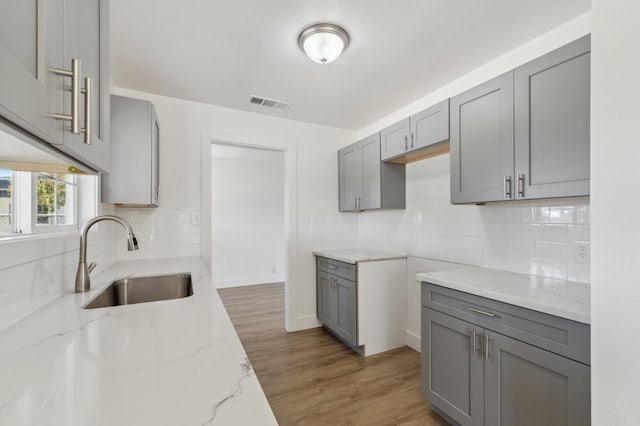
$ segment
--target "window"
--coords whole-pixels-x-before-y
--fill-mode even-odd
[[[54,232],[77,229],[77,196],[76,183],[77,177],[71,174],[24,172],[5,170],[0,169],[0,236]]]
[[[12,184],[13,179],[12,172],[0,169],[0,235],[2,235],[13,232],[14,228],[14,220],[12,211],[13,207]]]

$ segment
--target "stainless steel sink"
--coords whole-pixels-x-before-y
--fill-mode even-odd
[[[124,278],[113,282],[94,299],[83,308],[90,309],[158,301],[183,298],[193,295],[193,291],[191,278],[191,274],[187,273],[181,273],[177,274],[172,274]]]

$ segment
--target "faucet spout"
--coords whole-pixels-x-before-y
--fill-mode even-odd
[[[88,266],[86,262],[87,250],[87,239],[89,230],[95,223],[107,220],[116,222],[123,226],[127,234],[127,247],[129,251],[138,250],[138,243],[132,228],[127,221],[120,217],[112,215],[101,215],[93,218],[85,223],[81,230],[80,241],[79,260],[76,277],[75,288],[75,292],[80,293],[90,291],[90,272],[95,267],[94,263]]]

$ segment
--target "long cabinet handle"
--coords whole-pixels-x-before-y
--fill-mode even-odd
[[[71,70],[55,68],[51,68],[50,71],[55,74],[71,78],[71,115],[52,113],[52,117],[59,120],[70,121],[71,125],[71,133],[76,134],[80,134],[79,119],[79,97],[80,89],[79,84],[81,68],[80,60],[76,58],[72,58]]]
[[[84,102],[85,110],[85,127],[81,130],[84,134],[84,143],[87,145],[91,145],[92,119],[92,79],[88,77],[85,77],[84,82],[85,88],[81,91],[85,96],[85,104]]]
[[[518,177],[518,196],[520,197],[524,197],[525,187],[525,175],[523,174],[519,174]]]
[[[495,317],[497,316],[493,313],[481,310],[476,308],[470,307],[467,309],[472,312],[487,316],[491,317]]]
[[[509,199],[513,198],[512,197],[512,187],[511,176],[504,176],[504,198]]]
[[[404,137],[405,146],[405,150],[408,150],[408,137],[406,134]]]
[[[326,266],[330,269],[335,269],[333,270],[337,269],[337,267],[333,265],[328,265]]]
[[[490,356],[489,345],[490,339],[488,334],[485,334],[485,361],[487,361],[488,360]]]
[[[477,353],[477,335],[476,330],[473,330],[473,354],[476,355]]]
[[[414,147],[414,133],[411,133],[411,149],[415,148]]]

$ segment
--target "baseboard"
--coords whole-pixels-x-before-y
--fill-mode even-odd
[[[267,274],[269,275],[243,277],[231,279],[222,280],[218,280],[214,279],[213,282],[216,288],[222,288],[237,287],[271,283],[284,282],[284,274]]]
[[[406,338],[407,346],[417,351],[417,352],[421,352],[421,337],[418,335],[408,330],[406,330]]]

